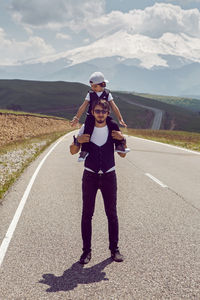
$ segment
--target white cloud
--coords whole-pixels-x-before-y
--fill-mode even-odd
[[[198,3],[200,3],[200,0],[167,0],[167,2],[173,2],[183,4]]]
[[[180,6],[167,3],[157,3],[150,7],[146,7],[144,10],[138,9],[132,10],[126,13],[119,11],[113,11],[108,14],[104,13],[105,0],[100,0],[96,3],[92,0],[87,0],[83,2],[82,0],[31,0],[27,1],[21,0],[12,0],[12,10],[19,22],[23,23],[28,28],[42,27],[55,28],[68,27],[76,32],[86,30],[92,38],[85,36],[82,40],[83,45],[91,40],[97,41],[89,45],[82,47],[60,54],[60,56],[69,56],[73,64],[83,62],[97,57],[114,56],[119,56],[127,58],[137,58],[141,61],[141,65],[150,68],[153,66],[166,66],[166,62],[161,55],[175,55],[196,61],[200,61],[200,11],[197,9],[182,9]],[[4,44],[12,45],[9,49],[16,47],[16,55],[10,49],[12,60],[35,57],[41,57],[41,61],[53,60],[59,57],[51,46],[47,44],[40,38],[32,36],[25,42],[18,43],[14,40],[7,40],[4,32],[0,32],[0,41]],[[69,39],[69,36],[60,32],[56,36],[57,39]],[[7,54],[4,46],[5,57],[9,57],[9,50]],[[0,50],[0,57],[3,57],[2,50]],[[48,55],[52,53],[54,54],[49,59]]]
[[[57,33],[56,36],[57,39],[64,40],[71,40],[71,36],[66,34],[61,33]]]
[[[49,55],[55,53],[55,51],[53,47],[45,43],[45,42],[42,38],[35,36],[31,36],[28,40],[24,41],[17,41],[14,39],[9,39],[6,35],[4,29],[0,28],[0,45],[1,43],[0,52],[0,65],[8,65],[13,64],[22,60],[25,60],[33,58],[38,58],[45,55]]]
[[[82,29],[82,24],[86,22],[86,20],[95,18],[104,13],[105,0],[100,0],[94,3],[94,0],[84,0],[86,1],[78,0],[31,0],[27,1],[21,0],[12,0],[11,9],[13,16],[18,22],[29,25],[33,27],[45,27],[53,29],[53,28],[57,29],[63,27],[69,27],[74,30],[78,31]]]
[[[156,3],[154,6],[145,8],[144,10],[132,10],[127,13],[123,13],[119,11],[114,11],[108,14],[94,20],[89,23],[88,30],[91,35],[95,35],[99,37],[115,32],[120,29],[126,30],[132,34],[141,34],[149,36],[154,38],[158,38],[167,32],[176,33],[184,33],[188,34],[192,36],[199,36],[200,32],[200,13],[198,9],[185,10],[178,6],[170,4],[160,3]]]
[[[90,39],[88,38],[86,38],[83,40],[84,44],[88,44],[90,41]]]

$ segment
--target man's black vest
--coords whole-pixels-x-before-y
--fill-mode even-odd
[[[108,101],[109,92],[111,92],[107,89],[104,89],[104,90],[100,97],[97,94],[97,93],[92,90],[91,90],[88,92],[90,96],[90,100],[89,105],[88,114],[91,114],[92,107],[93,103],[97,100],[103,99],[107,101]]]
[[[89,154],[86,159],[85,162],[85,167],[86,167],[92,170],[97,174],[100,170],[104,173],[110,169],[115,166],[114,151],[114,147],[113,140],[111,135],[111,131],[109,129],[109,132],[107,140],[105,144],[101,146],[99,146],[90,141],[89,144]]]

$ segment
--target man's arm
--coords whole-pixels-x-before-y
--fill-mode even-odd
[[[112,133],[113,140],[114,139],[121,140],[125,140],[126,142],[126,140],[121,132],[122,131],[117,131],[113,130]],[[124,158],[126,155],[126,153],[121,153],[117,152],[120,157]],[[124,145],[126,149],[127,147],[126,143],[125,145]]]
[[[73,135],[74,141],[70,146],[70,153],[73,155],[79,152],[81,144],[80,146],[80,142],[79,144],[78,139],[74,136]]]
[[[74,141],[70,146],[70,153],[73,155],[78,153],[80,149],[82,143],[84,143],[89,142],[90,138],[90,135],[88,134],[82,134],[82,135],[77,137],[76,139],[74,135]]]

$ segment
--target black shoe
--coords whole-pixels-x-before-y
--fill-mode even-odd
[[[89,153],[85,151],[81,151],[79,156],[78,161],[79,162],[85,161],[86,157],[90,154]]]
[[[119,250],[114,250],[116,251],[111,251],[111,257],[114,261],[118,262],[122,262],[124,259],[123,255],[121,254]]]
[[[91,258],[91,252],[87,253],[89,252],[83,252],[83,253],[80,258],[79,262],[81,263],[79,264],[85,264],[89,263],[89,262]]]
[[[130,150],[129,148],[125,148],[124,145],[120,144],[117,146],[116,147],[115,152],[123,153],[127,153],[131,151]]]

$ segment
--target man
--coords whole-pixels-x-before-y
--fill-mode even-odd
[[[108,220],[109,248],[111,252],[111,256],[113,260],[119,262],[123,261],[123,257],[120,252],[118,246],[118,221],[116,205],[117,203],[117,185],[115,169],[114,148],[113,139],[123,140],[126,148],[126,142],[124,137],[120,131],[114,131],[110,132],[106,123],[106,119],[109,114],[109,103],[105,100],[98,100],[93,104],[92,113],[95,119],[95,126],[92,135],[84,134],[84,124],[80,130],[77,139],[74,136],[74,142],[70,147],[70,151],[72,155],[78,153],[81,145],[83,143],[89,142],[89,154],[85,161],[85,168],[82,180],[82,193],[83,203],[81,228],[83,243],[83,252],[80,258],[80,264],[87,264],[91,258],[91,245],[92,223],[92,218],[94,211],[96,194],[98,189],[100,189],[103,197],[105,210]],[[118,153],[121,157],[125,157],[127,153]]]

